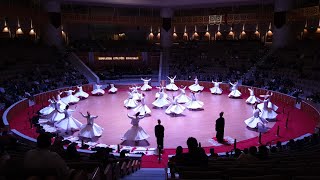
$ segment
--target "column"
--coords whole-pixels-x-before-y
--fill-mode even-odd
[[[294,34],[292,31],[292,25],[287,22],[286,21],[286,16],[287,12],[291,10],[293,6],[294,1],[290,0],[275,0],[274,7],[274,26],[273,30],[274,30],[273,34],[272,45],[275,48],[282,48],[290,46],[288,45],[292,45],[295,43],[293,43],[295,39]]]
[[[63,41],[61,25],[61,13],[60,0],[45,0],[43,1],[42,2],[42,7],[43,11],[47,13],[47,18],[42,27],[42,31],[41,36],[44,42],[45,43],[50,46],[54,46],[60,49],[63,47]]]
[[[171,22],[172,20],[173,14],[173,10],[170,8],[165,8],[161,9],[160,13],[162,20],[162,24],[160,34],[160,44],[162,48],[162,51],[160,56],[159,71],[159,82],[160,84],[161,80],[167,80],[167,76],[169,75],[169,71],[170,51],[170,47],[172,46],[173,42],[173,30]]]

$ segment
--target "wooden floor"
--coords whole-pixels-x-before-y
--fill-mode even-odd
[[[156,147],[156,140],[154,134],[154,127],[157,123],[157,119],[161,119],[162,123],[165,128],[165,148],[174,148],[180,145],[187,148],[186,141],[188,137],[196,137],[203,147],[212,146],[212,144],[208,141],[215,136],[215,121],[218,117],[221,111],[225,111],[225,135],[240,141],[258,136],[258,133],[252,130],[248,129],[244,123],[244,120],[252,116],[252,107],[246,104],[244,99],[232,99],[228,98],[227,94],[219,95],[213,95],[208,92],[202,92],[196,95],[198,99],[204,102],[204,110],[200,111],[191,111],[186,109],[182,116],[174,117],[165,114],[165,109],[157,109],[153,108],[152,103],[154,101],[157,90],[151,90],[153,91],[144,92],[146,96],[145,101],[152,112],[150,117],[146,117],[140,121],[140,126],[151,136],[148,140],[150,147]],[[121,138],[126,131],[131,127],[130,120],[126,115],[131,111],[123,106],[123,101],[128,97],[126,89],[120,89],[117,94],[106,94],[103,96],[91,96],[87,99],[82,101],[70,107],[76,110],[73,114],[73,116],[85,124],[86,119],[81,116],[79,112],[85,113],[87,111],[91,112],[91,114],[100,116],[94,121],[105,129],[98,142],[108,144],[118,144],[122,142]],[[176,95],[180,92],[167,92],[169,96]],[[267,126],[271,128],[276,122],[270,122]],[[186,92],[189,96],[189,91]]]

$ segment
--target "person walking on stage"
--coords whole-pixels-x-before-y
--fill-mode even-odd
[[[165,128],[163,127],[165,126],[161,125],[161,121],[162,120],[158,119],[158,125],[155,126],[155,135],[157,139],[157,146],[159,149],[159,151],[163,149],[164,133]]]
[[[216,131],[216,136],[217,140],[219,143],[223,143],[224,141],[224,135],[225,119],[223,117],[224,112],[222,112],[221,111],[220,116],[216,121],[215,129]]]

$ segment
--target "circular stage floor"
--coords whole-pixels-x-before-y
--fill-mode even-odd
[[[187,147],[186,143],[187,137],[195,137],[201,143],[203,147],[213,146],[212,138],[215,137],[215,120],[219,117],[219,113],[223,110],[225,119],[225,137],[232,139],[237,139],[238,142],[258,136],[259,133],[246,127],[244,120],[252,116],[252,106],[245,103],[245,97],[242,99],[234,99],[228,98],[227,94],[218,95],[214,95],[206,91],[196,94],[197,99],[204,102],[204,109],[200,111],[193,111],[186,109],[182,115],[176,117],[165,114],[165,108],[161,109],[154,108],[152,103],[155,99],[155,94],[159,90],[155,89],[151,91],[144,92],[146,96],[145,99],[146,104],[152,111],[151,116],[145,117],[140,122],[140,126],[151,136],[148,140],[150,147],[156,147],[156,139],[154,133],[154,127],[157,123],[157,120],[160,119],[165,128],[164,148],[175,148],[178,146]],[[72,115],[84,124],[87,121],[81,116],[79,112],[84,112],[89,111],[91,114],[100,116],[94,122],[103,127],[104,131],[98,142],[106,144],[120,144],[122,135],[131,127],[131,120],[126,116],[131,111],[123,106],[123,101],[128,97],[127,88],[122,87],[116,94],[106,94],[103,96],[90,96],[88,99],[81,101],[77,104],[70,107],[76,110]],[[179,95],[180,91],[173,92],[167,91],[168,97]],[[275,122],[268,122],[268,128],[272,128]],[[187,90],[187,95],[190,95],[190,91]]]

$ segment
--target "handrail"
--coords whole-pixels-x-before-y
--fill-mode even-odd
[[[82,61],[76,54],[72,52],[70,56],[69,55],[69,59],[72,64],[80,69],[83,75],[87,78],[90,83],[96,82],[94,83],[100,83],[100,78],[84,63]],[[74,59],[71,59],[72,58]]]

